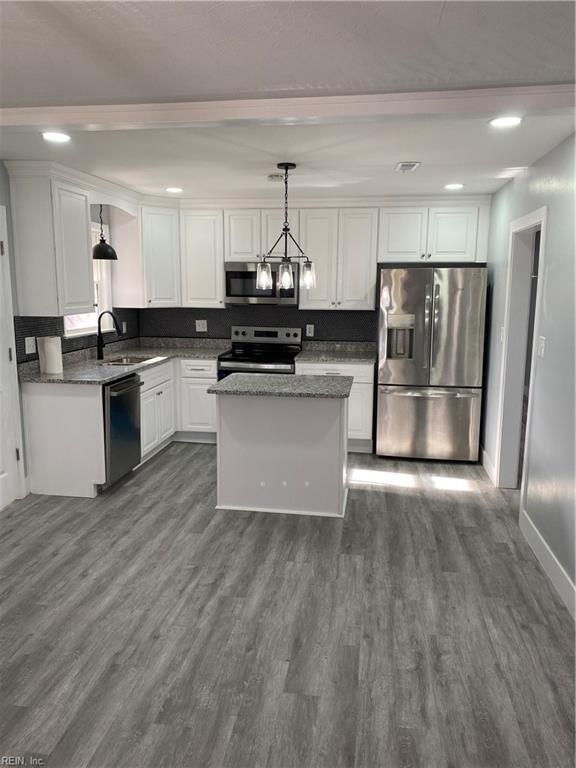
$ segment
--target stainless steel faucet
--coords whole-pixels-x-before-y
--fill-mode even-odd
[[[113,312],[107,310],[100,313],[98,317],[97,328],[97,359],[102,360],[104,356],[104,343],[103,336],[101,328],[101,321],[103,316],[107,314],[111,316],[115,327],[115,329],[118,335],[121,335],[121,330],[118,321]]]

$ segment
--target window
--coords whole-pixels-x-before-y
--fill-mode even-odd
[[[91,313],[64,316],[64,324],[65,336],[69,337],[93,334],[97,332],[97,320],[100,312],[112,309],[111,270],[111,262],[104,260],[93,260],[94,280],[94,303],[95,311]],[[98,244],[100,237],[100,227],[99,223],[91,222],[92,245]],[[101,326],[103,331],[113,331],[113,324],[110,316],[104,316]],[[109,242],[109,230],[107,225],[103,225],[105,239]]]

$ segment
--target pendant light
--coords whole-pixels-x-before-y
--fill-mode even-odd
[[[103,206],[101,203],[99,209],[100,231],[100,242],[93,246],[92,253],[93,259],[100,260],[117,260],[118,258],[116,252],[112,246],[106,242],[103,229],[103,221],[102,217],[103,213]]]
[[[285,190],[284,201],[284,221],[282,231],[272,247],[263,257],[257,268],[257,287],[261,290],[269,290],[273,285],[271,269],[267,259],[274,258],[281,258],[278,273],[278,290],[292,290],[294,286],[294,273],[292,259],[304,259],[300,276],[300,286],[308,290],[316,286],[314,263],[305,255],[303,250],[291,233],[288,217],[288,179],[289,171],[296,168],[295,163],[283,162],[276,165],[278,169],[284,171],[284,186]],[[288,254],[289,240],[295,245],[298,251],[298,255],[291,258]],[[282,239],[284,241],[283,256],[275,256],[273,252]]]

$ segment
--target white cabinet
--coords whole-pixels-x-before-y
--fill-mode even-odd
[[[263,253],[267,253],[275,243],[282,232],[284,221],[284,214],[283,210],[275,209],[265,209],[261,211],[261,244]],[[299,242],[299,211],[294,209],[289,209],[289,218],[290,230],[293,237]],[[298,248],[289,239],[288,250],[289,257],[297,257],[299,254]],[[278,245],[274,252],[275,255],[283,255],[283,250],[284,244],[282,240]]]
[[[338,239],[337,289],[336,304],[338,309],[369,310],[374,309],[376,281],[378,210],[374,208],[339,209]]]
[[[178,228],[178,211],[165,208],[143,207],[141,212],[142,226],[142,249],[144,268],[146,296],[146,304],[150,307],[171,307],[180,306],[180,258]]]
[[[257,209],[240,209],[238,210],[228,210],[224,212],[224,223],[225,241],[224,252],[226,261],[256,261],[261,252],[261,211]]]
[[[380,233],[378,251],[378,262],[388,262],[434,261],[439,262],[474,262],[477,257],[477,244],[479,211],[478,207],[442,206],[443,207],[384,208],[380,209]]]
[[[300,243],[305,252],[314,263],[316,276],[316,286],[310,290],[300,289],[299,308],[323,310],[322,309],[336,309],[338,238],[338,209],[321,209],[300,209]]]
[[[418,208],[392,208],[380,210],[380,227],[378,257],[378,261],[419,261],[426,252],[427,243],[428,209],[424,207]]]
[[[216,382],[216,360],[180,360],[178,431],[187,432],[216,432],[216,396],[207,393],[207,388]]]
[[[223,211],[182,211],[180,225],[181,241],[182,305],[189,307],[211,307],[224,308],[224,265],[223,242]]]
[[[373,410],[373,395],[374,365],[370,363],[296,363],[296,374],[301,375],[348,376],[353,376],[353,383],[350,395],[348,399],[348,439],[366,441],[372,439]]]
[[[20,315],[39,316],[55,316],[93,312],[94,302],[93,270],[88,193],[77,186],[42,173],[20,176],[15,170],[11,170],[10,182],[16,271],[17,311]]]
[[[175,411],[174,382],[172,361],[159,366],[140,372],[140,377],[142,381],[142,388],[140,404],[141,422],[141,454],[143,458],[167,440],[175,432]]]
[[[428,243],[427,252],[432,260],[447,262],[453,261],[457,262],[474,261],[476,257],[476,247],[478,224],[478,208],[436,207],[429,210],[428,233]]]

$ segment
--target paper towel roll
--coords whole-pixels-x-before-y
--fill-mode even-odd
[[[61,345],[61,338],[58,336],[50,336],[48,337],[37,337],[37,342],[41,373],[50,374],[57,374],[63,372],[63,363]]]

